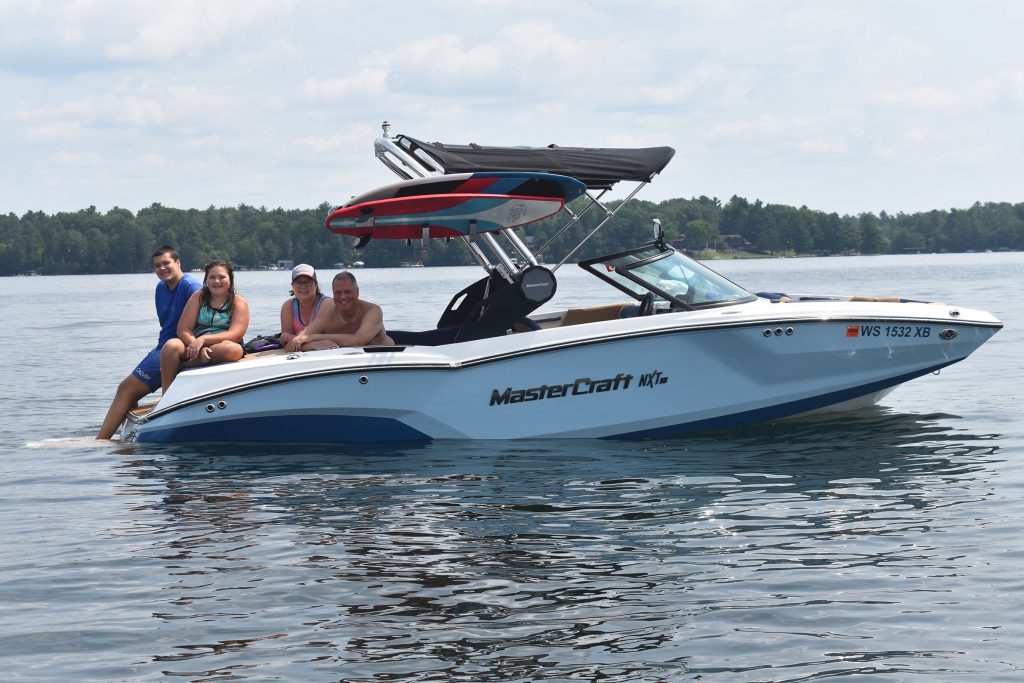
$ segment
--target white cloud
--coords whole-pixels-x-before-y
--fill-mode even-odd
[[[138,163],[141,168],[162,169],[166,167],[167,165],[165,158],[161,155],[157,154],[143,154],[138,157]]]
[[[115,84],[110,92],[84,94],[74,98],[43,103],[33,107],[21,107],[16,110],[16,119],[28,125],[28,131],[40,132],[48,130],[69,132],[87,127],[103,129],[122,127],[128,129],[152,129],[173,126],[184,132],[203,130],[213,125],[219,126],[229,116],[235,103],[229,95],[211,88],[188,85],[161,86],[158,82],[131,80]]]
[[[541,22],[513,22],[484,37],[444,34],[411,41],[388,54],[389,84],[396,90],[439,95],[465,93],[503,100],[536,100],[539,94],[576,92],[582,80],[590,86],[596,74],[594,68],[604,70],[604,78],[621,73],[622,65],[615,62],[620,53],[615,44],[588,42]],[[598,96],[603,89],[596,88],[593,92]]]
[[[848,154],[849,148],[846,139],[841,136],[836,138],[830,138],[808,139],[800,140],[797,144],[797,151],[806,158],[810,158],[822,160],[827,159],[836,159],[841,158]]]
[[[938,109],[943,110],[954,108],[963,104],[964,100],[961,94],[951,89],[931,86],[920,87],[897,90],[890,90],[877,93],[873,98],[875,102],[887,107],[897,107],[913,109],[932,110]]]
[[[918,143],[926,143],[934,139],[935,135],[933,130],[928,128],[912,128],[905,133],[908,140]]]
[[[124,125],[133,126],[156,125],[163,123],[168,119],[160,102],[149,98],[131,95],[102,94],[100,95],[85,95],[58,103],[48,103],[35,109],[23,109],[18,112],[17,117],[25,122],[48,120],[57,125],[67,124],[68,120],[93,124],[101,122],[105,125]]]
[[[271,14],[281,6],[269,0],[219,0],[212,2],[201,0],[175,0],[174,2],[150,4],[137,8],[139,21],[128,36],[111,41],[104,51],[111,59],[125,61],[164,61],[180,57],[198,58],[206,49],[219,46],[223,42],[245,30],[248,26]]]
[[[78,121],[52,121],[26,127],[25,136],[26,140],[35,143],[50,143],[71,140],[79,138],[82,132],[82,127]]]
[[[295,144],[302,148],[308,149],[315,154],[331,153],[340,150],[350,149],[354,146],[363,144],[374,137],[378,132],[368,125],[360,125],[347,128],[345,132],[326,136],[304,136],[296,139]]]
[[[302,81],[298,89],[298,94],[304,99],[312,101],[333,101],[358,100],[373,96],[381,95],[387,91],[386,81],[387,72],[379,69],[366,67],[349,76],[325,79],[307,78]]]
[[[1016,107],[1024,102],[1024,68],[1017,68],[1001,70],[981,79],[978,88],[979,92],[978,96],[983,99],[985,103],[998,103],[1002,101],[1012,102]]]
[[[706,137],[713,142],[721,142],[727,144],[741,144],[776,139],[783,137],[790,138],[799,135],[806,130],[810,122],[804,117],[786,118],[768,114],[763,114],[755,118],[728,121],[712,126]]]
[[[1002,145],[992,142],[981,141],[977,142],[970,142],[966,144],[952,145],[946,148],[939,157],[943,161],[953,162],[955,164],[968,164],[973,165],[990,163],[998,160],[1003,153]],[[1014,201],[1020,201],[1018,197],[1014,197]]]
[[[0,45],[0,69],[41,77],[111,70],[127,64],[151,64],[183,59],[193,61],[239,41],[251,27],[273,21],[273,16],[287,13],[292,3],[269,0],[219,0],[212,2],[197,0],[178,0],[169,3],[127,2],[120,0],[77,0],[73,2],[0,2],[0,25],[4,26],[4,39]]]
[[[468,80],[475,81],[499,72],[499,67],[503,66],[500,47],[487,42],[468,46],[458,36],[447,34],[418,40],[401,47],[392,54],[390,69],[410,84],[416,81],[422,89],[450,88]]]
[[[663,81],[659,80],[652,83],[641,82],[632,88],[630,95],[640,102],[647,102],[656,107],[678,105],[693,101],[700,106],[709,106],[715,104],[721,96],[724,84],[735,75],[719,64],[702,62],[687,68],[681,68],[670,78]],[[698,99],[706,96],[709,100]]]
[[[785,161],[799,160],[808,161],[833,161],[847,156],[851,150],[845,133],[836,131],[835,116],[845,114],[841,109],[835,113],[817,118],[805,115],[782,117],[765,113],[755,118],[729,121],[712,126],[706,138],[717,149],[727,148],[740,149],[752,157],[775,157]]]
[[[56,167],[60,167],[66,169],[73,169],[80,171],[83,169],[97,169],[103,171],[105,158],[100,154],[95,152],[77,152],[64,149],[60,149],[49,158],[49,163]]]

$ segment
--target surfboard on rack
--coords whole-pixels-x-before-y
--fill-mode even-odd
[[[586,190],[586,184],[571,177],[547,173],[529,172],[475,172],[433,176],[394,183],[369,191],[346,202],[345,207],[381,200],[426,195],[459,194],[479,194],[517,196],[540,198],[557,198],[567,203],[582,195]]]
[[[359,237],[365,242],[369,239],[411,239],[459,237],[516,227],[542,219],[557,213],[564,206],[564,199],[557,197],[512,196],[500,194],[451,193],[396,197],[356,203],[352,202],[331,212],[325,221],[326,227],[335,233]]]

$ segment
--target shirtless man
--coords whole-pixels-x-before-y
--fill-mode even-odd
[[[359,299],[359,290],[355,276],[345,270],[335,276],[332,283],[333,298],[329,307],[324,305],[316,318],[284,347],[290,351],[304,351],[372,345],[394,345],[393,341],[385,332],[382,309],[378,305]]]

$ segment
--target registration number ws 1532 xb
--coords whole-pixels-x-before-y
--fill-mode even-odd
[[[846,329],[846,337],[882,337],[905,338],[929,338],[931,334],[931,327],[926,325],[888,325],[874,324],[872,325],[849,325]]]

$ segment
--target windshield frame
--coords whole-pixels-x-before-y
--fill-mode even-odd
[[[693,310],[735,305],[756,300],[756,295],[708,267],[688,257],[660,240],[628,250],[578,262],[580,267],[639,301],[649,292],[669,302],[672,309]],[[655,282],[650,266],[666,259],[671,259],[671,265],[659,274],[659,282]],[[671,270],[690,271],[690,277],[665,277]],[[665,284],[680,283],[672,289],[687,289],[684,294],[669,292]],[[712,291],[725,294],[725,298],[711,297]],[[703,289],[696,289],[698,284],[706,285]]]

